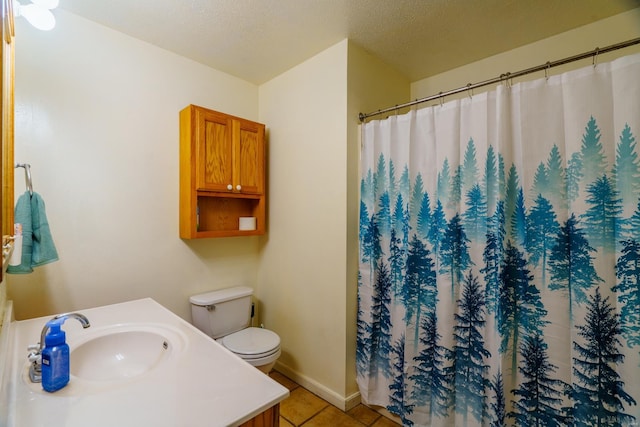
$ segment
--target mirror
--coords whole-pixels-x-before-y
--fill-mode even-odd
[[[2,99],[0,112],[2,119],[1,125],[2,143],[0,154],[1,174],[2,178],[0,190],[0,198],[1,202],[0,219],[2,232],[3,256],[3,267],[0,271],[0,281],[2,277],[6,263],[5,256],[5,245],[12,241],[8,237],[13,235],[14,195],[14,157],[13,153],[14,139],[14,51],[15,47],[14,38],[15,34],[13,13],[11,0],[2,0],[2,37],[1,52],[2,56],[1,69],[2,78],[0,83],[1,85]]]

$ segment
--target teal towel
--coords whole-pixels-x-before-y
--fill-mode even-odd
[[[35,192],[31,195],[27,192],[18,199],[15,210],[15,223],[22,223],[23,243],[21,264],[7,267],[7,273],[20,274],[31,273],[34,267],[40,266],[55,261],[59,259],[53,240],[46,216],[44,202],[40,195]]]
[[[32,258],[31,262],[32,267],[40,266],[58,260],[58,254],[54,244],[49,225],[46,217],[44,201],[39,194],[33,192],[31,200],[32,227],[33,233],[33,239]]]

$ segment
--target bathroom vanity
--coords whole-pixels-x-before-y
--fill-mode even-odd
[[[71,318],[63,326],[71,352],[71,380],[65,388],[53,393],[43,391],[40,383],[32,383],[29,378],[28,346],[38,343],[43,326],[51,317],[10,322],[6,370],[1,388],[4,396],[0,405],[0,426],[115,426],[260,426],[276,426],[279,418],[279,402],[288,396],[288,390],[230,352],[194,327],[153,300],[147,298],[128,302],[78,311],[90,320],[91,326],[85,329]]]

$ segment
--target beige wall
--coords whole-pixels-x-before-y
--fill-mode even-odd
[[[262,253],[258,277],[262,316],[265,326],[278,332],[281,338],[283,353],[279,361],[286,373],[299,375],[298,380],[309,382],[323,394],[340,396],[344,391],[346,334],[345,284],[346,270],[346,156],[347,134],[346,118],[347,96],[347,41],[345,40],[286,72],[260,87],[260,120],[269,124],[268,203],[268,235]]]
[[[60,261],[39,268],[29,275],[7,275],[9,297],[14,300],[16,318],[27,318],[150,296],[184,318],[190,319],[189,295],[211,289],[238,284],[255,286],[259,247],[258,237],[183,241],[178,236],[178,112],[190,102],[251,119],[258,119],[258,87],[58,9],[57,27],[51,32],[38,31],[23,20],[16,20],[16,129],[15,162],[31,164],[35,191],[42,195]],[[25,191],[23,169],[16,171],[16,197]]]
[[[399,72],[353,43],[349,43],[348,67],[347,148],[347,202],[346,206],[347,222],[346,244],[347,248],[346,304],[347,316],[347,339],[345,396],[348,397],[357,392],[355,364],[356,336],[358,254],[359,247],[358,236],[360,176],[359,170],[360,156],[360,138],[358,113],[373,111],[383,105],[393,105],[405,102],[409,97],[410,85],[408,79]]]
[[[350,405],[357,390],[355,382],[355,336],[357,272],[357,257],[358,161],[357,112],[375,105],[405,99],[409,94],[409,81],[390,68],[355,45],[344,40],[260,87],[260,119],[269,125],[269,234],[261,256],[258,293],[262,303],[262,318],[266,326],[278,332],[282,340],[283,352],[278,365],[280,369],[338,406]]]
[[[0,330],[1,330],[3,322],[5,309],[6,308],[7,300],[6,284],[4,280],[1,281],[0,282]]]
[[[536,42],[517,49],[506,52],[415,82],[411,84],[411,99],[426,97],[474,83],[488,80],[509,72],[515,72],[582,53],[592,51],[597,47],[601,48],[635,38],[640,37],[640,7],[627,12]],[[604,54],[598,55],[598,62],[604,62],[622,56],[640,52],[640,44],[635,46]],[[592,64],[592,59],[586,59],[569,64],[553,68],[549,71],[549,75],[560,73]],[[514,82],[543,78],[545,72],[537,72],[514,80]],[[477,92],[491,90],[489,86],[475,90]],[[457,98],[468,96],[466,92],[457,95]],[[446,97],[445,101],[455,98]]]

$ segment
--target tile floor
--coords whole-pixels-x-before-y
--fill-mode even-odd
[[[361,427],[365,426],[376,427],[396,427],[400,425],[361,404],[345,413],[302,387],[277,371],[271,371],[270,377],[290,390],[290,396],[280,403],[280,427]]]

